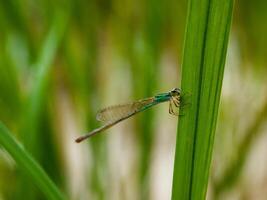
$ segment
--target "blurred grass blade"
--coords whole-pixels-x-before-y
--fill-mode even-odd
[[[40,164],[46,168],[47,172],[49,172],[49,168],[55,171],[59,170],[56,165],[53,161],[47,163],[45,159],[53,160],[53,154],[54,149],[50,142],[46,143],[45,142],[49,141],[49,131],[47,127],[41,129],[41,122],[44,118],[45,114],[45,103],[47,99],[47,92],[48,94],[47,86],[49,82],[52,67],[54,66],[53,63],[57,55],[58,49],[60,45],[66,29],[66,25],[68,21],[68,12],[66,12],[59,10],[54,15],[53,21],[51,21],[50,29],[44,39],[43,44],[40,49],[39,55],[35,64],[34,65],[34,76],[32,80],[32,87],[28,98],[23,117],[22,122],[23,123],[20,132],[22,136],[22,141],[25,147],[31,154]],[[40,195],[34,190],[34,186],[26,179],[22,176],[18,182],[21,185],[17,195],[19,196],[23,195],[24,199],[39,199]],[[50,149],[49,153],[46,153],[47,149]],[[54,177],[53,176],[54,180],[59,180]],[[50,175],[54,174],[53,171]],[[45,139],[42,137],[46,137]],[[30,192],[23,192],[28,191]]]
[[[15,140],[12,135],[9,131],[3,124],[4,123],[0,122],[0,146],[2,147],[10,154],[17,164],[18,167],[31,179],[33,183],[37,185],[42,192],[46,195],[47,199],[56,200],[61,200],[65,199],[64,197],[59,190],[51,180],[40,166],[34,160],[27,151],[22,148]]]
[[[185,102],[190,101],[190,105],[181,108],[181,112],[185,114],[179,118],[179,122],[176,149],[174,172],[172,196],[173,200],[194,199],[205,199],[206,195],[211,158],[219,103],[228,41],[230,27],[232,18],[233,0],[227,0],[223,1],[217,0],[202,0],[201,2],[196,0],[189,0],[188,13],[182,69],[182,91],[191,94],[187,99],[183,99]]]
[[[38,136],[36,132],[37,127],[39,120],[40,110],[44,102],[46,87],[49,77],[49,73],[52,67],[52,63],[55,58],[57,51],[63,36],[65,30],[68,17],[66,13],[59,12],[55,17],[50,30],[45,40],[39,55],[39,57],[35,65],[36,75],[33,81],[33,88],[29,98],[28,106],[26,106],[26,111],[27,115],[24,119],[24,126],[22,132],[24,140],[25,147],[34,155],[39,151],[35,151],[38,144]]]
[[[248,155],[250,152],[252,148],[253,144],[255,144],[255,140],[257,140],[261,134],[265,133],[261,131],[262,126],[266,123],[267,119],[267,102],[263,102],[265,103],[260,107],[259,112],[252,122],[246,129],[245,134],[244,132],[245,137],[239,143],[235,148],[235,151],[231,155],[235,155],[233,161],[227,165],[226,169],[221,177],[218,181],[214,182],[213,189],[214,187],[214,199],[219,199],[218,197],[226,191],[224,190],[231,188],[237,181],[240,177],[241,172],[242,173],[246,163],[249,157]]]

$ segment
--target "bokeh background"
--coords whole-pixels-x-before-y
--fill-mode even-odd
[[[44,0],[0,0],[0,119],[14,133],[18,141],[29,151],[45,170],[51,178],[70,199],[86,199],[131,200],[142,199],[163,200],[171,199],[171,190],[174,159],[177,118],[168,114],[168,104],[163,104],[136,116],[80,144],[73,143],[76,137],[100,125],[94,117],[98,109],[107,106],[152,96],[158,93],[167,91],[179,85],[180,81],[183,39],[188,1],[167,1],[149,0],[145,1],[99,0],[54,1]],[[267,195],[267,88],[266,84],[267,44],[267,2],[263,0],[236,0],[228,51],[212,165],[207,199],[266,199]],[[31,181],[17,169],[15,162],[4,150],[0,148],[0,200],[25,199],[30,200],[45,199],[43,195]]]

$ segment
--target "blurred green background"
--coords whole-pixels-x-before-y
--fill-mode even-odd
[[[91,199],[126,200],[145,199],[162,200],[171,199],[171,191],[177,119],[168,114],[168,104],[160,105],[80,144],[73,143],[76,137],[100,125],[94,117],[99,108],[151,96],[172,89],[180,84],[180,68],[187,7],[187,1],[161,1],[155,0],[139,1],[105,0],[49,1],[13,0],[7,1],[1,0],[0,7],[0,119],[46,171],[51,178],[70,199]],[[267,103],[266,70],[267,58],[267,2],[262,0],[235,2],[234,19],[231,32],[215,143],[208,195],[207,199],[267,199],[267,138],[266,131]],[[28,199],[26,200],[46,199],[32,182],[17,168],[15,163],[5,151],[0,149],[0,200]]]

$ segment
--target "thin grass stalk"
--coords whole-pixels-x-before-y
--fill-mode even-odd
[[[244,134],[245,136],[243,140],[239,143],[235,149],[236,151],[232,154],[236,155],[234,160],[226,167],[226,169],[219,180],[219,181],[215,182],[213,187],[214,189],[214,199],[219,199],[220,195],[226,190],[234,186],[237,181],[240,177],[241,172],[242,173],[249,156],[248,156],[251,150],[253,145],[258,138],[260,137],[263,132],[262,133],[261,129],[265,122],[266,124],[267,114],[267,102],[263,102],[265,103],[260,107],[260,111],[257,115],[253,121],[247,128]]]
[[[52,62],[54,61],[59,45],[64,33],[66,25],[66,15],[62,13],[57,15],[45,40],[41,50],[40,55],[35,65],[36,71],[35,75],[33,82],[33,88],[30,94],[28,105],[26,107],[26,116],[24,119],[24,126],[22,130],[22,135],[24,139],[24,143],[27,149],[35,154],[39,151],[35,151],[38,145],[37,139],[39,134],[36,132],[39,121],[40,114],[42,107],[44,104],[44,100],[47,84],[48,84],[49,76],[52,66]]]
[[[10,155],[13,158],[17,165],[21,170],[43,193],[46,197],[47,199],[52,200],[62,200],[66,199],[56,186],[40,166],[24,148],[14,139],[12,135],[14,135],[6,128],[2,122],[0,122],[0,147],[4,148]]]
[[[25,113],[22,120],[22,126],[20,131],[22,139],[22,141],[26,148],[39,163],[42,159],[42,155],[46,155],[46,158],[53,155],[53,148],[48,138],[44,139],[42,138],[46,133],[45,137],[49,137],[49,134],[47,134],[49,127],[48,123],[42,127],[43,124],[41,124],[45,105],[46,100],[47,88],[50,76],[49,77],[53,64],[55,58],[67,24],[68,13],[61,12],[59,11],[55,16],[55,18],[41,48],[40,53],[34,66],[36,71],[35,70],[35,75],[33,81],[32,79],[33,86],[28,98],[27,104],[24,111]],[[22,196],[26,199],[33,199],[40,198],[38,193],[33,185],[22,174],[18,181],[19,187],[17,196]],[[52,164],[54,164],[50,157],[50,162],[45,164],[56,170],[58,169]],[[44,153],[49,149],[49,153]]]
[[[175,159],[172,198],[176,200],[191,199],[205,199],[206,195],[213,144],[222,83],[229,33],[232,16],[233,0],[227,0],[223,1],[217,0],[190,0],[188,6],[188,13],[184,49],[182,68],[182,81],[181,86],[184,95],[182,99],[181,115],[178,128]]]

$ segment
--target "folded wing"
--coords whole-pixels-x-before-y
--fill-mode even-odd
[[[98,111],[96,118],[99,121],[106,123],[111,123],[126,117],[127,116],[132,115],[153,104],[154,100],[153,96],[152,98],[149,98],[137,101],[131,103],[116,105],[105,108]]]

